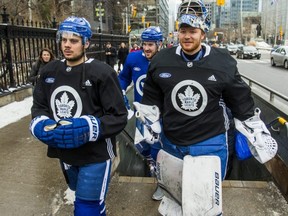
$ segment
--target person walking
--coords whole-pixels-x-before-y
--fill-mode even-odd
[[[163,35],[159,27],[151,26],[143,31],[141,35],[143,50],[140,50],[132,52],[128,55],[125,63],[123,69],[118,76],[125,100],[127,105],[129,106],[129,103],[126,94],[127,87],[133,82],[134,84],[134,101],[140,102],[142,98],[143,92],[142,93],[145,78],[151,60],[158,52],[161,48],[162,45]],[[141,154],[147,159],[148,166],[153,170],[158,152],[160,148],[160,144],[158,145],[154,145],[153,148],[150,148],[151,145],[145,142],[136,143],[136,147]],[[152,199],[157,200],[161,200],[163,196],[161,190],[158,186],[155,192],[152,197]],[[137,133],[137,125],[141,125],[138,119],[136,119],[136,135]]]
[[[40,70],[49,62],[55,59],[55,57],[51,50],[47,48],[45,48],[41,49],[41,50],[37,60],[32,65],[29,78],[27,79],[33,84],[31,85],[35,86],[38,78],[39,78],[40,74]]]
[[[235,122],[236,129],[245,133],[251,143],[262,142],[251,131],[255,131],[256,127],[263,140],[269,133],[265,125],[259,117],[255,109],[250,87],[243,81],[238,71],[236,60],[226,50],[212,47],[201,43],[210,27],[210,21],[206,7],[201,0],[189,0],[181,3],[178,10],[179,32],[178,31],[179,46],[161,50],[151,61],[143,89],[143,96],[140,104],[135,103],[135,108],[150,106],[154,111],[158,107],[160,114],[158,120],[163,128],[161,134],[155,125],[156,119],[151,123],[147,120],[143,125],[151,135],[147,135],[145,141],[152,143],[160,139],[163,150],[174,156],[182,159],[186,155],[198,156],[203,155],[210,155],[219,156],[221,163],[221,176],[223,181],[226,174],[228,155],[227,133],[229,120],[226,111],[226,106],[230,109]],[[256,148],[257,153],[256,158],[261,148]],[[266,142],[270,144],[269,137]],[[260,154],[266,154],[263,150]],[[264,155],[271,159],[270,155]],[[262,147],[267,144],[261,143]]]
[[[60,23],[57,35],[57,42],[64,57],[64,60],[56,60],[49,63],[42,70],[33,94],[33,104],[31,110],[32,120],[30,124],[31,134],[48,146],[47,157],[59,159],[65,178],[70,189],[75,191],[74,216],[90,215],[97,216],[105,216],[105,200],[109,184],[112,160],[116,155],[115,136],[123,130],[127,122],[127,111],[122,98],[122,94],[117,75],[111,67],[93,58],[88,59],[85,52],[89,45],[92,34],[90,23],[84,18],[71,16]]]
[[[105,50],[106,59],[106,63],[112,67],[114,69],[115,64],[116,62],[116,58],[117,52],[115,47],[112,47],[111,43],[109,42],[107,42]]]
[[[123,69],[124,64],[128,54],[129,54],[129,51],[124,42],[123,41],[120,45],[120,47],[118,51],[118,66],[117,73],[119,74],[121,70],[121,64]]]

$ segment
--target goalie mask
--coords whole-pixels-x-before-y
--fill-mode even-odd
[[[196,28],[200,28],[205,33],[209,31],[210,25],[211,24],[209,16],[208,11],[205,6],[201,0],[191,0],[183,2],[179,7],[178,10],[178,17],[179,27],[186,25]]]

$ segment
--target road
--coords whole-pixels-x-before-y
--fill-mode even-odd
[[[233,57],[237,60],[238,64],[238,68],[241,75],[242,74],[269,87],[270,88],[286,96],[288,96],[288,89],[287,85],[288,81],[288,70],[283,67],[278,66],[276,67],[272,67],[270,63],[270,60],[269,51],[266,51],[262,50],[260,51],[262,55],[260,60],[254,59],[236,59],[235,55]]]

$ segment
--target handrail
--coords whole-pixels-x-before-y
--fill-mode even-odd
[[[280,98],[287,102],[288,102],[288,97],[268,87],[248,77],[242,74],[241,75],[243,78],[248,80],[249,84],[249,85],[251,88],[253,84],[255,84],[259,86],[268,91],[269,91],[269,100],[270,102],[274,102],[275,95]]]

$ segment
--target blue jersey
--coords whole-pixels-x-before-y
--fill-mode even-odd
[[[126,88],[131,84],[132,80],[134,84],[134,101],[141,102],[141,101],[143,94],[143,88],[145,79],[149,64],[149,61],[145,56],[144,52],[141,50],[133,52],[132,52],[128,55],[122,71],[120,73],[118,77],[120,82],[121,88],[124,90],[128,89]]]

